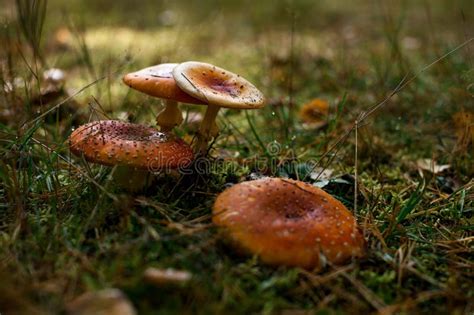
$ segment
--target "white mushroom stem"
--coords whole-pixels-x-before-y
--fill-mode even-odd
[[[220,108],[221,107],[209,104],[206,111],[197,136],[197,141],[194,147],[196,155],[202,155],[206,153],[208,143],[213,137],[217,136],[219,130],[215,121]]]
[[[160,130],[165,132],[170,131],[175,127],[179,125],[183,122],[183,118],[177,102],[173,100],[165,100],[165,107],[158,115],[156,119],[157,125],[160,126]]]

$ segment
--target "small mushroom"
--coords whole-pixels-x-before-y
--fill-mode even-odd
[[[78,156],[82,156],[88,161],[95,163],[112,166],[115,165],[124,166],[126,170],[134,169],[138,170],[155,171],[167,169],[174,169],[187,166],[193,160],[193,155],[192,148],[182,140],[170,133],[160,132],[153,128],[135,124],[111,120],[105,120],[89,123],[81,126],[72,132],[69,138],[69,144],[71,152]],[[127,178],[131,180],[132,176]]]
[[[198,140],[194,149],[199,155],[205,152],[209,140],[218,134],[218,128],[215,122],[216,117],[220,107],[239,109],[257,109],[263,107],[265,100],[263,94],[251,83],[238,75],[226,70],[207,63],[191,61],[182,63],[177,66],[173,69],[173,76],[178,86],[185,92],[195,98],[205,102],[208,106],[198,134]]]
[[[297,266],[308,269],[324,267],[324,263],[328,261],[334,264],[340,264],[354,257],[361,257],[365,251],[365,241],[354,217],[343,204],[322,190],[309,184],[296,180],[273,178],[265,178],[237,184],[227,189],[217,197],[213,209],[213,222],[225,231],[234,245],[246,252],[258,255],[263,262],[274,265]]]
[[[172,70],[178,65],[175,63],[165,63],[142,69],[136,72],[129,73],[123,77],[124,83],[136,90],[155,97],[161,98],[165,100],[165,108],[158,115],[156,120],[162,131],[169,131],[176,126],[182,123],[183,119],[182,114],[178,107],[177,102],[196,104],[203,104],[203,102],[197,99],[192,97],[181,90],[177,85],[172,74]]]

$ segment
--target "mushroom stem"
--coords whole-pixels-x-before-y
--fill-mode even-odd
[[[117,186],[129,192],[137,192],[144,189],[148,187],[152,180],[151,176],[152,174],[146,170],[141,170],[133,167],[120,165],[115,168],[113,172],[112,177]]]
[[[203,155],[207,148],[207,144],[209,140],[217,135],[219,130],[215,121],[220,107],[214,105],[208,104],[206,111],[197,136],[197,140],[196,144],[194,148],[197,155]]]
[[[160,126],[160,130],[164,132],[171,131],[175,127],[181,124],[183,120],[182,114],[180,110],[176,101],[172,100],[165,100],[165,107],[157,116],[156,121],[158,126]]]

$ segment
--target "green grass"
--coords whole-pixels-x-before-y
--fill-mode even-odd
[[[453,50],[473,36],[474,6],[470,1],[407,1],[403,2],[343,1],[223,1],[218,5],[213,1],[143,1],[138,4],[126,1],[70,1],[50,0],[43,21],[40,0],[35,11],[16,17],[15,1],[8,0],[0,12],[0,188],[0,314],[53,314],[63,312],[65,305],[83,292],[113,287],[123,290],[141,314],[353,314],[357,313],[412,314],[425,313],[468,314],[474,312],[474,216],[473,120],[460,123],[456,113],[474,113],[474,43]],[[266,108],[256,111],[223,111],[218,115],[221,132],[209,155],[214,171],[205,175],[162,175],[145,191],[127,194],[110,180],[111,168],[90,164],[69,154],[66,140],[72,129],[88,121],[108,117],[152,125],[162,102],[128,89],[121,81],[122,74],[163,61],[205,60],[239,73],[256,84],[270,100]],[[257,257],[240,256],[224,242],[222,234],[211,225],[211,208],[216,195],[231,184],[262,175],[298,178],[313,183],[320,166],[334,171],[323,187],[353,210],[357,196],[357,217],[368,242],[368,256],[347,266],[329,267],[319,273],[289,268],[273,268],[260,263]],[[330,101],[329,125],[316,131],[303,128],[297,110],[315,96]],[[149,266],[189,270],[194,276],[188,285],[159,287],[143,283],[143,271]],[[52,101],[39,96],[46,65],[67,71],[65,86]],[[361,123],[356,144],[353,129],[354,121],[389,95],[404,78],[415,78]],[[448,169],[436,175],[417,166],[419,159],[433,159],[438,165],[450,164]],[[194,129],[183,125],[175,132],[190,142]],[[203,111],[200,106],[182,106],[189,111]],[[357,168],[358,191],[354,194],[355,164]]]

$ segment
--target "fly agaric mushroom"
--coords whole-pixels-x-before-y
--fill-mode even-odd
[[[323,267],[326,260],[337,265],[353,257],[362,256],[365,250],[365,241],[358,227],[354,217],[343,204],[322,190],[304,182],[287,179],[271,178],[265,178],[237,184],[227,189],[217,197],[213,209],[213,222],[218,226],[224,229],[232,242],[240,249],[253,254],[257,254],[263,262],[273,265],[297,266],[308,269],[319,268]]]
[[[173,70],[173,76],[179,88],[193,97],[206,103],[208,106],[198,134],[198,140],[195,148],[198,153],[202,154],[207,146],[207,142],[218,134],[218,129],[215,120],[220,107],[239,109],[257,109],[264,106],[264,96],[253,84],[238,75],[226,70],[207,63],[191,61],[179,64]]]
[[[172,74],[172,70],[178,65],[175,63],[165,63],[145,68],[141,70],[127,74],[123,78],[124,83],[130,87],[151,96],[165,99],[165,107],[158,115],[156,120],[162,131],[169,131],[176,126],[181,124],[183,120],[182,114],[178,107],[177,102],[196,104],[204,104],[203,102],[183,92],[177,85]]]
[[[134,179],[129,169],[152,171],[184,167],[191,163],[193,156],[192,148],[182,140],[172,134],[160,132],[155,129],[137,124],[123,122],[110,120],[103,121],[93,122],[83,125],[78,128],[70,135],[69,142],[71,152],[78,156],[82,156],[88,161],[95,163],[112,166],[115,165],[123,166],[123,175],[126,176],[128,181],[133,183]],[[143,177],[143,173],[137,172],[139,176]]]

